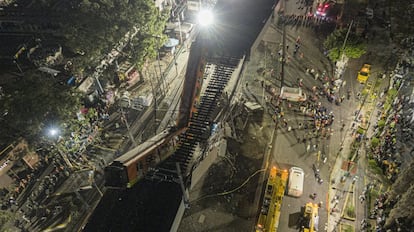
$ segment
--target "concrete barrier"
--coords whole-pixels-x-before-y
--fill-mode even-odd
[[[185,205],[183,198],[180,203],[180,205],[178,209],[174,220],[172,225],[170,229],[170,232],[174,232],[178,231],[179,226],[181,222],[183,216],[186,208]]]

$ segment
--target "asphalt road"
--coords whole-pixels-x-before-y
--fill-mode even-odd
[[[279,1],[275,0],[257,0],[253,1],[245,0],[219,0],[214,10],[215,19],[215,23],[208,31],[206,35],[210,42],[209,47],[210,52],[235,56],[245,54],[250,48],[252,44],[261,30],[266,20],[272,12],[272,7]]]
[[[317,145],[317,149],[306,152],[306,145],[296,140],[309,131],[295,129],[289,133],[286,129],[279,129],[277,135],[274,146],[274,157],[275,163],[283,167],[297,166],[302,168],[306,173],[305,177],[304,194],[299,198],[294,198],[287,196],[283,199],[279,227],[280,231],[297,231],[297,219],[303,212],[303,206],[308,202],[323,202],[322,207],[319,211],[320,216],[319,229],[323,230],[327,221],[328,213],[327,205],[332,203],[327,199],[330,173],[340,148],[343,141],[351,136],[350,128],[355,118],[354,113],[362,102],[357,96],[362,90],[363,86],[356,79],[356,74],[364,62],[372,62],[378,65],[373,67],[371,77],[372,81],[383,70],[377,59],[366,55],[360,59],[350,61],[342,77],[346,84],[339,89],[339,96],[346,95],[348,90],[351,91],[351,98],[342,102],[340,106],[330,103],[324,99],[319,99],[322,105],[335,114],[335,120],[333,126],[334,132],[330,139],[311,139],[310,145]],[[333,73],[332,67],[320,49],[322,41],[318,41],[318,33],[302,26],[293,27],[289,26],[287,32],[287,42],[292,48],[294,43],[294,38],[300,37],[303,43],[300,50],[304,54],[304,58],[300,60],[288,52],[292,58],[286,67],[285,83],[288,85],[297,86],[297,78],[303,78],[304,88],[308,93],[312,86],[320,87],[322,83],[313,79],[310,75],[305,72],[306,68],[313,68],[319,73],[325,70],[328,74]],[[311,165],[319,163],[315,152],[322,151],[328,158],[326,164],[321,163],[320,171],[324,184],[317,184]],[[281,43],[281,30],[276,25],[273,32],[269,29],[267,40],[270,49],[267,53],[276,52],[274,44]],[[306,120],[302,115],[292,111],[296,108],[288,109],[285,104],[289,125],[297,128],[298,123]],[[360,168],[357,173],[359,180],[356,184],[354,195],[357,199],[364,187],[363,178],[366,172]],[[357,219],[356,227],[359,231],[359,222],[365,215],[363,204],[356,200],[356,209]],[[299,14],[294,2],[288,0],[287,14]],[[339,200],[344,201],[345,195],[342,191],[338,191],[338,195],[343,197]],[[313,200],[308,196],[313,193],[317,193],[317,199]],[[342,122],[346,125],[344,130],[340,130]],[[348,190],[348,185],[344,185],[342,190]],[[278,84],[273,80],[267,80],[271,82]],[[270,60],[268,64],[274,61]]]
[[[320,217],[319,229],[323,230],[328,217],[326,207],[328,203],[328,193],[330,169],[333,164],[341,142],[346,135],[340,132],[340,121],[344,120],[347,125],[351,122],[353,109],[356,105],[353,99],[344,101],[340,106],[328,102],[326,98],[320,98],[321,105],[326,107],[328,112],[332,111],[336,117],[332,127],[335,133],[329,138],[313,138],[304,143],[300,140],[307,134],[313,130],[299,129],[299,123],[311,122],[311,118],[303,115],[295,104],[290,108],[285,104],[285,116],[293,130],[289,131],[285,128],[278,129],[273,148],[273,159],[275,164],[284,168],[295,166],[302,168],[305,173],[304,195],[298,198],[287,196],[283,198],[279,227],[279,231],[298,231],[298,219],[303,213],[303,207],[307,202],[322,203],[319,213]],[[333,67],[320,49],[323,41],[319,40],[320,31],[316,32],[311,28],[302,25],[296,26],[288,25],[286,30],[287,34],[286,43],[290,48],[286,48],[288,59],[285,69],[285,85],[294,87],[298,87],[298,79],[303,79],[303,89],[309,96],[313,86],[321,87],[323,82],[314,79],[311,75],[306,73],[306,69],[314,69],[319,75],[324,71],[330,76],[333,72]],[[277,19],[264,37],[267,44],[267,54],[277,54],[282,38],[282,28],[277,26]],[[285,14],[303,15],[304,11],[299,9],[294,1],[286,1]],[[359,91],[359,86],[353,82],[355,72],[347,70],[345,79],[353,88],[355,93]],[[302,44],[298,54],[303,53],[303,58],[292,53],[295,42],[299,36]],[[320,173],[323,183],[319,184],[316,179],[312,167],[319,164]],[[271,55],[267,55],[265,63],[269,66],[278,61]],[[318,150],[328,157],[325,165],[317,156]],[[279,80],[268,79],[267,82],[275,84],[276,88],[280,88]],[[309,197],[313,193],[317,193],[317,198],[314,200]],[[347,91],[340,88],[339,97]],[[308,143],[312,149],[307,151]],[[277,72],[280,67],[274,66]],[[316,144],[316,149],[312,148]]]

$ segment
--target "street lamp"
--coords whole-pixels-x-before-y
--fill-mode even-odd
[[[197,19],[198,17],[198,23],[202,26],[209,26],[213,24],[214,24],[214,16],[211,10],[207,9],[202,9],[199,13]]]
[[[49,128],[47,132],[48,132],[48,136],[52,138],[56,138],[56,136],[58,136],[60,132],[58,128],[53,126]]]
[[[59,140],[60,134],[60,130],[59,128],[55,126],[52,126],[47,129],[47,133],[48,137],[52,139],[52,143],[55,147],[59,155],[61,155],[62,158],[65,162],[70,168],[73,168],[73,166],[71,162],[70,162],[68,158],[59,148],[58,144],[57,143],[58,138]]]

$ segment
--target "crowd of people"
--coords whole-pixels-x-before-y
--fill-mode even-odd
[[[377,106],[383,108],[385,104],[392,104],[388,112],[384,112],[383,120],[380,120],[375,126],[375,133],[374,137],[383,138],[377,146],[371,146],[372,150],[373,156],[379,166],[387,178],[391,181],[395,181],[399,174],[402,162],[401,158],[402,158],[398,148],[399,146],[398,141],[404,141],[404,143],[408,143],[413,136],[411,127],[412,117],[410,114],[410,109],[412,104],[409,97],[398,97],[394,99],[386,99]],[[403,83],[402,76],[395,75],[392,81],[391,81],[393,89],[399,89]],[[382,126],[378,124],[382,122]]]
[[[385,203],[388,197],[388,196],[385,192],[384,194],[380,194],[378,198],[374,200],[374,206],[370,213],[369,219],[374,219],[376,220],[375,227],[376,230],[374,231],[381,231],[381,228],[384,226],[386,218],[385,215],[384,211],[385,209]],[[364,219],[361,223],[362,228],[366,228],[368,227],[368,223]]]
[[[321,98],[326,98],[330,103],[334,103],[339,106],[345,99],[349,100],[352,92],[348,90],[346,96],[345,94],[339,95],[339,88],[346,86],[346,81],[341,80],[337,80],[334,78],[329,77],[326,71],[320,72],[316,71],[312,68],[307,68],[306,71],[307,74],[312,76],[315,80],[319,80],[322,85],[321,87],[313,86],[310,98],[313,101],[317,101]]]
[[[333,125],[332,124],[334,120],[334,115],[332,111],[328,112],[327,108],[325,107],[319,102],[315,108],[314,106],[313,114],[313,118],[315,127],[317,131],[321,130],[331,125]]]
[[[403,96],[397,92],[396,97],[388,93],[377,106],[382,110],[381,118],[375,126],[374,137],[378,138],[379,144],[372,144],[371,149],[373,157],[385,176],[392,182],[395,182],[399,175],[403,165],[409,163],[405,158],[408,154],[403,154],[405,149],[399,149],[403,147],[412,151],[413,143],[411,143],[413,137],[412,124],[414,117],[412,108],[414,103],[410,96]],[[376,220],[376,230],[380,231],[383,229],[387,216],[385,212],[396,202],[387,202],[391,204],[386,204],[388,196],[386,193],[380,195],[375,201],[373,208],[369,217]],[[402,62],[403,65],[397,65],[396,69],[392,74],[390,84],[390,89],[397,90],[401,89],[405,81],[404,78],[409,72],[409,67],[407,63]],[[390,104],[389,110],[385,110],[386,104]],[[386,94],[381,94],[381,98]],[[409,150],[404,152],[410,152]]]

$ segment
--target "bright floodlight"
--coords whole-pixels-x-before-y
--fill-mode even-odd
[[[213,24],[214,20],[213,14],[212,11],[205,9],[203,10],[201,10],[198,15],[198,23],[203,26],[207,26]]]
[[[54,137],[58,135],[59,131],[57,128],[51,128],[48,130],[49,136]]]

